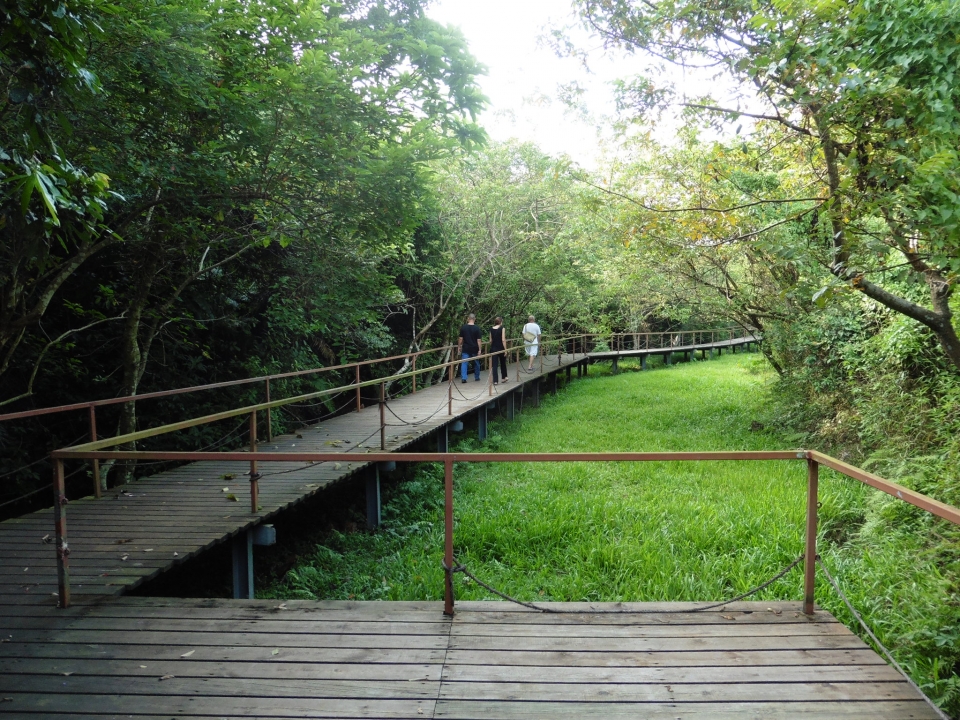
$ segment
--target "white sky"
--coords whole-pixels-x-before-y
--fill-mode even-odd
[[[502,141],[513,138],[535,142],[543,150],[554,155],[566,154],[585,167],[595,168],[601,152],[597,128],[616,111],[611,81],[643,72],[645,62],[639,57],[621,54],[608,58],[599,50],[600,42],[583,31],[577,41],[582,48],[598,48],[591,55],[589,73],[576,58],[558,58],[542,39],[551,25],[567,25],[573,21],[570,0],[433,0],[426,13],[438,22],[459,27],[466,37],[471,53],[489,69],[478,81],[491,103],[478,120],[494,140]],[[584,104],[589,108],[590,118],[579,117],[557,99],[559,86],[573,81],[586,89]],[[681,82],[689,94],[705,94],[713,84],[705,78],[676,75],[680,71],[670,70],[676,81]],[[669,141],[672,130],[669,124],[656,134],[661,141]]]
[[[630,63],[622,59],[617,63],[597,57],[592,62],[592,74],[588,74],[576,58],[560,58],[540,40],[551,21],[566,24],[570,19],[570,3],[566,0],[436,0],[427,8],[429,16],[442,23],[459,27],[466,37],[472,54],[488,68],[488,74],[478,79],[491,104],[478,120],[494,140],[506,140],[512,137],[535,142],[545,151],[552,154],[566,153],[582,164],[591,165],[598,152],[598,142],[595,127],[590,121],[578,118],[556,99],[558,86],[575,80],[588,89],[586,100],[592,114],[601,115],[614,112],[613,93],[606,82],[629,70]],[[585,44],[591,41],[584,35]]]

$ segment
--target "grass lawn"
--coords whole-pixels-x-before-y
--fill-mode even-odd
[[[455,468],[455,555],[474,575],[512,596],[525,601],[722,601],[765,582],[802,553],[807,465],[799,461],[538,464],[458,464]],[[792,448],[797,442],[778,430],[767,407],[770,370],[756,353],[640,371],[626,362],[615,377],[603,366],[592,366],[589,378],[573,381],[555,397],[544,396],[539,410],[526,409],[514,422],[495,421],[485,444],[465,435],[456,449],[511,452],[759,450]],[[918,683],[950,711],[960,710],[960,609],[956,589],[930,541],[937,528],[928,515],[853,481],[821,468],[819,552],[857,608]],[[423,465],[385,488],[384,523],[378,532],[329,533],[287,576],[261,593],[265,597],[376,600],[442,600],[443,509],[442,467]],[[752,599],[801,600],[803,576],[799,567]],[[817,588],[817,602],[856,630],[854,621],[821,575]],[[455,577],[457,599],[499,599],[461,575]]]

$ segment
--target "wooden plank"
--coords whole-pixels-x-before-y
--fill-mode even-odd
[[[841,682],[902,682],[903,678],[896,670],[885,664],[859,665],[739,665],[735,667],[701,665],[673,667],[531,667],[481,665],[447,665],[443,669],[443,681],[463,681],[496,683],[505,682],[558,683],[562,684],[591,683],[659,683],[664,684],[689,683],[746,683]]]
[[[555,720],[672,720],[694,718],[708,718],[712,720],[864,720],[936,720],[936,714],[922,701],[862,702],[808,702],[786,703],[773,702],[741,703],[612,703],[556,702],[534,703],[519,701],[492,701],[480,700],[458,701],[440,700],[437,704],[434,717],[438,719],[461,720],[541,720],[546,717]]]
[[[624,638],[616,637],[598,638],[582,637],[575,640],[575,649],[578,654],[595,653],[644,652],[776,650],[860,649],[868,646],[851,632],[844,635],[814,635],[767,637],[763,636],[739,637],[666,637]],[[453,637],[449,639],[451,651],[491,651],[504,653],[522,648],[522,652],[558,652],[569,651],[573,643],[565,638],[527,636],[521,643],[508,637]]]
[[[564,651],[552,652],[447,650],[446,665],[484,665],[564,667],[656,667],[766,665],[856,665],[883,664],[884,660],[869,648],[857,649],[714,650],[710,651],[605,652],[581,653]]]
[[[129,717],[145,712],[152,714],[160,710],[168,717],[231,716],[262,718],[290,717],[303,718],[376,718],[406,720],[433,717],[435,701],[431,699],[408,699],[332,698],[326,699],[202,697],[187,696],[151,697],[148,702],[143,696],[127,695],[111,695],[27,693],[7,693],[11,700],[4,704],[4,712],[40,713],[44,715],[63,714],[71,717],[81,713],[102,714],[117,714]]]
[[[369,680],[258,678],[185,677],[177,675],[159,681],[166,676],[158,673],[148,677],[102,677],[83,675],[59,675],[53,683],[50,676],[26,675],[0,675],[0,692],[4,697],[20,693],[37,693],[49,697],[81,693],[121,696],[132,701],[139,696],[150,696],[150,705],[166,703],[168,696],[186,696],[201,702],[207,699],[213,701],[225,697],[275,701],[284,698],[308,699],[315,700],[344,698],[359,699],[390,699],[396,701],[407,699],[434,700],[438,695],[439,681],[414,678],[407,680]]]
[[[0,675],[63,676],[65,672],[75,676],[102,677],[144,677],[153,679],[169,674],[181,677],[204,678],[213,677],[224,678],[285,679],[419,681],[440,681],[442,668],[441,664],[335,663],[321,661],[311,662],[278,662],[279,653],[270,660],[221,662],[199,661],[182,659],[142,661],[138,659],[117,660],[94,657],[80,658],[22,658],[0,659]],[[869,680],[883,679],[864,674],[862,679]]]
[[[16,644],[53,641],[63,644],[115,644],[176,646],[182,648],[181,652],[202,647],[222,648],[232,646],[257,646],[268,643],[271,647],[308,648],[395,648],[426,649],[447,648],[447,639],[443,634],[425,635],[366,635],[311,633],[298,634],[284,633],[263,634],[244,632],[180,632],[93,630],[85,630],[73,627],[58,631],[53,638],[49,631],[23,630],[15,634]]]
[[[697,703],[780,702],[847,701],[854,697],[860,701],[910,701],[918,699],[914,690],[904,682],[803,682],[787,683],[769,682],[749,683],[740,681],[733,671],[728,682],[720,683],[566,683],[456,682],[444,681],[438,699],[464,701],[519,700],[538,703],[553,702],[570,702]]]

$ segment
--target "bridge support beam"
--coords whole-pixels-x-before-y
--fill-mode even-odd
[[[551,395],[556,395],[558,390],[558,377],[559,371],[550,374],[549,385],[549,391]]]
[[[540,378],[538,377],[533,380],[531,384],[532,386],[532,405],[534,408],[538,408],[540,404]]]
[[[276,531],[273,525],[258,525],[251,529],[241,532],[232,539],[233,599],[254,599],[253,549],[254,545],[266,546],[276,544]]]
[[[612,374],[619,374],[619,359],[616,355],[612,359]]]
[[[233,599],[252,599],[254,595],[253,560],[253,539],[250,532],[244,531],[235,536],[232,541]]]
[[[478,440],[483,441],[488,437],[488,407],[486,403],[477,409],[478,429]]]
[[[516,406],[516,391],[512,391],[505,394],[504,401],[506,404],[506,418],[511,421],[515,418]]]
[[[571,380],[572,374],[572,366],[567,365],[566,370],[566,379],[568,382]]]
[[[381,501],[379,464],[370,464],[365,470],[366,524],[368,530],[376,529],[381,524]]]
[[[641,358],[641,368],[644,372],[645,371],[647,370],[647,362],[648,356],[644,354]]]
[[[666,359],[666,365],[672,365],[672,358],[673,352],[669,352],[665,355]]]
[[[436,436],[437,444],[437,453],[445,453],[449,451],[449,426],[445,424],[442,428],[438,428]]]

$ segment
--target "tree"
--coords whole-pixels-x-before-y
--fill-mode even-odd
[[[807,223],[811,242],[826,250],[825,264],[837,282],[925,325],[936,335],[949,361],[960,370],[960,342],[950,303],[960,269],[960,162],[956,149],[960,138],[960,87],[954,79],[960,50],[955,42],[960,26],[954,3],[937,0],[864,0],[850,4],[726,0],[709,4],[684,0],[674,3],[577,0],[583,19],[613,47],[647,51],[667,62],[717,68],[753,91],[766,108],[751,112],[738,107],[720,107],[708,98],[682,102],[688,109],[733,120],[745,117],[775,123],[808,145],[810,170],[821,179],[815,223]],[[624,98],[645,113],[673,101],[672,89],[643,79],[628,86]],[[882,279],[892,269],[927,288],[929,304],[917,302]]]

